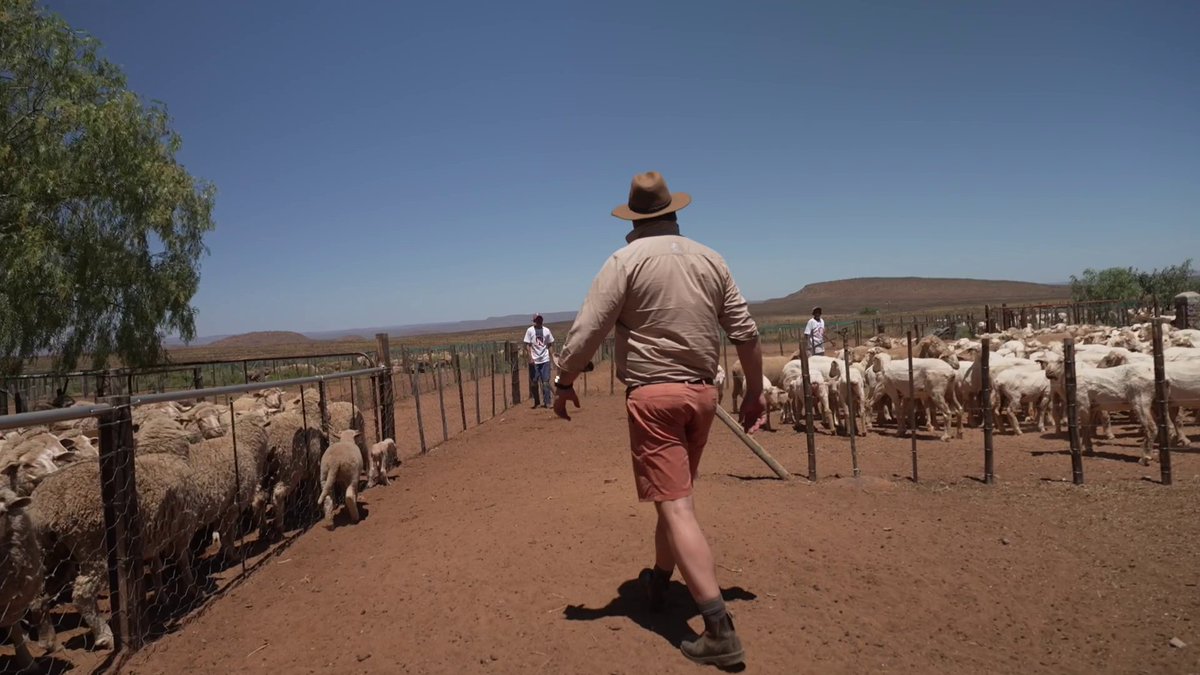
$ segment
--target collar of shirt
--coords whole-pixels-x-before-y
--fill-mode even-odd
[[[679,235],[680,233],[678,222],[667,220],[659,220],[636,226],[626,237],[627,243],[631,243],[636,240],[644,237],[670,235]]]

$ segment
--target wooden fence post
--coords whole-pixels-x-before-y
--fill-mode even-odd
[[[1162,324],[1156,308],[1152,326],[1153,352],[1155,383],[1155,406],[1158,417],[1157,426],[1157,443],[1159,447],[1159,455],[1161,483],[1167,486],[1172,484],[1171,450],[1169,446],[1169,413],[1166,386],[1166,381],[1164,361]]]
[[[847,430],[850,438],[853,472],[854,477],[860,476],[860,470],[856,442],[856,428],[855,405],[853,389],[850,385],[850,376],[851,370],[850,351],[847,347],[847,328],[842,328],[840,332],[842,339],[845,372],[844,376],[847,394],[846,399],[848,414]]]
[[[393,369],[390,350],[389,337],[387,333],[377,333],[376,337],[377,363],[384,367],[384,371],[377,376],[378,382],[378,400],[377,416],[379,420],[379,430],[383,438],[390,438],[396,441],[395,414],[395,396],[394,392]]]
[[[136,650],[143,642],[143,597],[142,593],[143,561],[142,537],[134,459],[133,431],[129,396],[120,396],[113,401],[113,408],[101,415],[99,461],[111,608],[116,631],[115,645]]]
[[[817,474],[813,403],[811,388],[810,369],[806,346],[802,338],[799,342],[799,358],[801,362],[804,416],[808,464],[808,479],[814,483],[817,479]]]
[[[1083,484],[1084,478],[1081,450],[1076,390],[1075,346],[1073,338],[1069,337],[1063,341],[1064,375],[1064,383],[1070,454],[1071,458],[1073,483],[1077,485]]]

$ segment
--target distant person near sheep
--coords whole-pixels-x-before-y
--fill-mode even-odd
[[[553,400],[550,381],[551,361],[550,346],[554,344],[554,338],[550,330],[543,325],[544,320],[542,314],[536,314],[533,318],[533,325],[527,329],[524,339],[530,359],[530,378],[531,394],[533,401],[533,408],[543,407],[550,408]]]
[[[812,313],[812,318],[808,321],[804,330],[804,334],[807,340],[810,355],[824,355],[826,340],[825,336],[826,330],[825,322],[822,318],[822,308],[818,306],[813,308]]]
[[[670,193],[660,173],[650,172],[634,176],[627,202],[611,212],[620,219],[633,221],[633,229],[626,237],[627,245],[610,256],[597,275],[568,336],[560,357],[555,414],[568,420],[567,402],[580,406],[572,385],[614,326],[617,343],[616,375],[627,385],[626,404],[635,484],[639,501],[654,503],[657,515],[654,564],[637,576],[651,610],[663,609],[671,575],[677,566],[704,620],[705,631],[698,639],[682,641],[680,649],[687,658],[702,665],[731,666],[743,662],[744,652],[719,586],[712,551],[697,519],[693,504],[693,485],[717,408],[716,378],[721,339],[718,324],[735,345],[747,379],[747,392],[740,410],[742,425],[749,433],[759,428],[765,405],[758,329],[724,259],[714,250],[681,236],[675,213],[691,202],[688,194]]]

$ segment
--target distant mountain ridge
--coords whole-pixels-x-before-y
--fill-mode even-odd
[[[1071,296],[1068,285],[1046,284],[1005,280],[988,280],[957,278],[893,277],[866,277],[808,284],[799,291],[783,297],[750,304],[751,312],[757,316],[807,316],[814,306],[821,306],[825,314],[856,314],[867,308],[875,309],[883,313],[929,310],[939,308],[980,306],[986,304],[1026,304],[1065,300]]]

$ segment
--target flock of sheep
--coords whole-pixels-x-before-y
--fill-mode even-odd
[[[1061,324],[1036,331],[1030,327],[980,336],[990,338],[989,370],[993,393],[991,401],[998,429],[1021,435],[1023,422],[1043,431],[1051,421],[1057,433],[1063,428],[1065,393],[1063,343],[1057,339],[1066,336],[1075,338],[1076,394],[1084,451],[1091,453],[1095,426],[1109,439],[1113,439],[1109,415],[1127,411],[1142,431],[1143,465],[1151,461],[1155,430],[1151,323],[1122,328]],[[982,387],[982,371],[976,362],[982,350],[982,340],[962,339],[950,343],[930,334],[914,344],[911,398],[906,347],[882,334],[849,351],[850,368],[845,368],[845,349],[830,356],[809,356],[810,382],[814,411],[827,430],[848,429],[849,403],[853,401],[857,434],[865,435],[870,427],[894,420],[899,435],[904,436],[910,413],[920,410],[930,431],[940,427],[942,440],[950,440],[953,426],[961,438],[964,417],[979,410],[978,402]],[[1164,323],[1163,340],[1172,443],[1188,446],[1189,440],[1183,431],[1183,411],[1200,409],[1200,329],[1176,329]],[[802,365],[797,352],[788,357],[764,357],[764,387],[769,406],[799,428],[803,415]],[[745,375],[736,361],[731,368],[734,407],[745,389]],[[724,382],[723,368],[717,378]]]
[[[388,438],[367,448],[362,436],[363,415],[351,402],[329,402],[323,423],[317,392],[312,389],[289,397],[280,389],[268,389],[235,399],[231,405],[166,403],[133,408],[136,477],[144,561],[154,589],[163,589],[162,565],[174,562],[185,598],[198,592],[192,557],[214,543],[227,561],[240,534],[248,527],[270,541],[283,536],[285,515],[297,513],[297,500],[315,496],[331,527],[335,500],[343,498],[351,522],[358,522],[357,496],[361,474],[366,470],[367,485],[387,483],[387,471],[399,462],[394,441]],[[49,653],[59,648],[48,610],[68,585],[72,601],[99,649],[112,647],[113,633],[96,605],[99,593],[108,585],[100,470],[96,445],[97,419],[86,419],[8,433],[0,442],[0,631],[7,630],[21,668],[32,665],[21,620],[37,626],[38,642]]]

